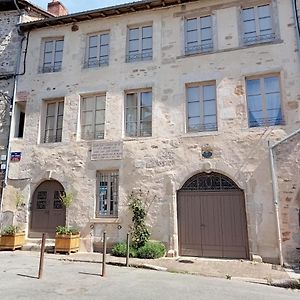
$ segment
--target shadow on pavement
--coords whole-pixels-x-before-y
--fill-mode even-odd
[[[38,279],[38,277],[37,276],[33,276],[24,274],[17,274],[18,276],[30,278],[34,279]]]

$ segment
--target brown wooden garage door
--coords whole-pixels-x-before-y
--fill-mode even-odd
[[[215,173],[210,174],[198,174],[191,178],[178,193],[178,218],[179,240],[179,254],[185,256],[215,257],[220,258],[249,258],[248,245],[246,215],[245,210],[244,193],[228,178],[222,175]],[[225,185],[222,185],[222,180]]]

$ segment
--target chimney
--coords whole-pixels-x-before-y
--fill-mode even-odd
[[[56,0],[52,0],[52,2],[48,3],[48,6],[47,11],[55,16],[61,16],[66,15],[68,14],[68,10],[65,7],[61,2]]]

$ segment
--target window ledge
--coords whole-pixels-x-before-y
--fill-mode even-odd
[[[116,217],[97,217],[99,218],[94,218],[90,220],[90,223],[99,224],[120,224],[121,222],[120,218]]]
[[[225,49],[222,49],[209,52],[205,52],[192,54],[185,55],[187,54],[181,55],[176,57],[176,59],[180,59],[192,57],[203,56],[212,54],[216,54],[221,53],[234,51],[238,50],[242,50],[250,48],[262,46],[266,45],[279,44],[283,43],[283,40],[279,39],[276,39],[271,41],[265,42],[259,42],[254,44],[246,45],[244,44],[238,47]]]
[[[192,137],[201,136],[199,137],[204,136],[217,136],[221,134],[221,132],[219,131],[199,131],[197,132],[184,132],[186,133],[182,136],[185,137]]]

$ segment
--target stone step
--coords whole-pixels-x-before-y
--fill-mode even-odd
[[[41,239],[27,238],[24,245],[22,248],[22,250],[27,251],[40,251],[41,247]],[[55,239],[46,239],[45,251],[48,252],[54,252],[55,243]]]

